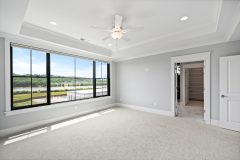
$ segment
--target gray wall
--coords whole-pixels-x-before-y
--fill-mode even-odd
[[[240,41],[232,42],[206,46],[183,50],[162,54],[140,58],[126,61],[118,62],[117,65],[117,102],[140,106],[162,110],[170,110],[171,104],[171,57],[180,55],[191,54],[202,52],[211,51],[211,115],[212,119],[219,119],[219,57],[240,54]]]
[[[89,110],[97,110],[101,107],[115,102],[115,71],[115,64],[114,62],[111,69],[113,74],[112,77],[113,77],[111,81],[113,83],[112,86],[112,98],[88,103],[84,103],[76,105],[70,105],[66,102],[66,107],[57,108],[33,112],[9,116],[5,116],[4,112],[5,110],[5,88],[4,90],[5,84],[5,77],[4,70],[5,72],[4,57],[4,38],[0,38],[0,90],[0,130],[18,126],[36,122],[50,119],[60,117],[66,115],[77,113],[81,113],[85,112]],[[75,106],[78,106],[78,109],[75,109]]]
[[[79,113],[94,109],[98,110],[100,106],[107,105],[116,102],[142,106],[152,108],[163,110],[170,110],[171,101],[170,94],[171,90],[170,89],[171,78],[170,73],[171,69],[170,62],[172,56],[197,53],[200,52],[211,51],[211,115],[213,119],[219,119],[219,98],[218,94],[219,86],[219,57],[224,56],[240,54],[240,41],[201,47],[162,54],[120,62],[114,63],[111,68],[113,72],[112,86],[113,90],[111,99],[107,99],[93,102],[80,104],[78,105],[79,109],[78,110],[74,109],[76,105],[70,105],[66,102],[66,107],[52,109],[21,114],[10,116],[5,116],[4,112],[5,110],[5,93],[4,89],[5,85],[5,76],[4,72],[5,68],[4,61],[4,39],[0,37],[0,111],[0,130],[41,121],[59,117],[74,113]],[[116,91],[117,96],[114,95]]]

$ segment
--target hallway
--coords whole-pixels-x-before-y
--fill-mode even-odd
[[[190,118],[203,121],[204,107],[204,102],[202,101],[189,101],[189,103],[185,106],[178,105],[178,115],[179,117]]]

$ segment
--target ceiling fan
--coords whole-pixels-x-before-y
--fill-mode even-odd
[[[113,27],[111,28],[113,29],[107,29],[102,27],[98,27],[92,26],[93,29],[95,29],[103,31],[110,32],[110,35],[102,39],[102,41],[105,41],[112,38],[112,39],[116,40],[116,41],[121,39],[127,41],[131,40],[125,36],[125,34],[131,31],[141,31],[145,28],[141,27],[133,27],[129,26],[125,28],[125,26],[123,29],[122,24],[123,20],[123,16],[117,15],[115,15],[115,23]]]

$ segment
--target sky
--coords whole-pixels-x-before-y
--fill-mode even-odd
[[[75,58],[70,56],[63,55],[51,53],[51,75],[59,76],[74,77],[75,74],[74,71]],[[31,73],[30,66],[31,58],[29,49],[14,47],[13,48],[13,73],[22,75],[29,74]],[[46,53],[40,51],[32,50],[32,74],[37,74],[46,75]],[[93,70],[93,64],[92,60],[83,59],[79,58],[76,58],[76,76],[79,77],[92,78]],[[97,60],[96,65],[96,77],[99,78],[107,78],[107,63],[99,62]]]

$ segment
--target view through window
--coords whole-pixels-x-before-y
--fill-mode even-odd
[[[108,94],[108,90],[107,83],[108,83],[107,78],[107,64],[99,61],[97,61],[96,64],[96,96],[101,96],[106,95]]]
[[[92,60],[70,55],[54,53],[45,52],[40,49],[35,51],[35,49],[12,45],[11,48],[11,68],[12,110],[52,104],[55,103],[101,97],[101,96],[110,96],[110,64],[106,62]]]

